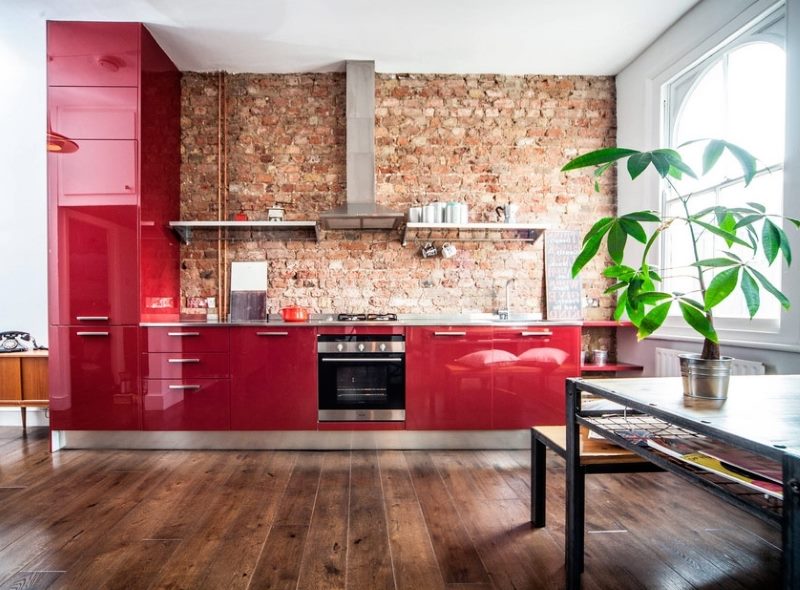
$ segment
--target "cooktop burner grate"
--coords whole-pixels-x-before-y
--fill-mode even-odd
[[[361,321],[397,321],[397,315],[393,313],[375,313],[365,314],[361,313],[357,314],[352,314],[345,313],[337,315],[337,321],[350,321],[354,322]]]

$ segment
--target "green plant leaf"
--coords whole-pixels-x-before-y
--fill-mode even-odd
[[[738,161],[742,169],[745,182],[745,186],[748,186],[753,179],[757,171],[756,158],[746,150],[735,144],[728,142],[724,142],[727,149]]]
[[[627,275],[632,276],[636,271],[632,267],[624,265],[614,265],[606,268],[602,271],[603,276],[610,278],[619,278],[623,277]]]
[[[764,215],[758,214],[753,214],[742,217],[736,224],[735,227],[737,229],[745,226],[749,226],[758,221],[764,218]]]
[[[724,300],[735,288],[738,282],[739,273],[741,267],[738,266],[721,272],[716,275],[706,289],[704,300],[706,310],[710,310]]]
[[[681,296],[680,299],[690,305],[694,307],[700,311],[705,312],[704,304],[692,298],[690,298],[685,296]]]
[[[627,164],[627,168],[631,179],[637,178],[648,166],[652,161],[652,156],[650,152],[640,152],[629,157]]]
[[[787,297],[778,289],[761,273],[752,267],[748,267],[748,269],[755,277],[764,289],[773,295],[779,301],[783,308],[788,310],[790,307],[790,303]]]
[[[755,315],[760,307],[760,297],[758,285],[749,272],[744,268],[742,275],[740,287],[743,293],[751,320]]]
[[[773,263],[780,249],[781,239],[781,235],[777,226],[772,221],[765,217],[762,232],[761,242],[765,257],[770,265]]]
[[[672,304],[672,300],[666,302],[656,306],[644,316],[638,327],[637,339],[641,340],[649,336],[663,324],[667,316]]]
[[[741,258],[734,253],[730,251],[723,251],[722,253],[731,258],[739,262],[743,262]]]
[[[786,219],[792,223],[799,229],[800,229],[800,219],[790,218],[792,217],[788,217],[784,218]]]
[[[591,166],[598,166],[607,163],[614,162],[629,155],[641,153],[637,150],[614,147],[609,147],[587,153],[575,158],[562,167],[561,171],[568,171]]]
[[[722,238],[728,243],[736,243],[752,249],[752,245],[739,238],[733,234],[724,230],[723,230],[716,226],[696,219],[692,216],[689,223],[693,223]]]
[[[651,211],[637,211],[620,216],[621,219],[624,219],[636,221],[655,222],[660,223],[661,219],[659,215],[655,212]]]
[[[669,173],[671,165],[669,160],[665,154],[656,151],[651,152],[651,158],[652,162],[658,173],[662,178],[666,177]]]
[[[613,315],[613,319],[617,322],[621,318],[625,310],[627,302],[627,291],[622,291],[618,296],[617,305],[614,311]]]
[[[661,282],[662,280],[661,276],[655,271],[651,270],[648,270],[648,276],[652,281]]]
[[[643,319],[645,310],[644,306],[638,305],[633,301],[629,295],[626,299],[625,311],[627,312],[628,316],[632,323],[638,327]],[[628,290],[626,293],[630,293],[630,286]]]
[[[704,267],[722,267],[731,266],[738,263],[737,261],[726,258],[719,257],[717,258],[713,258],[701,260],[697,262],[691,264],[691,266]]]
[[[792,254],[788,236],[780,225],[775,224],[776,229],[777,229],[780,236],[780,249],[788,265],[790,266],[792,261]]]
[[[604,290],[604,294],[609,294],[620,289],[628,286],[628,282],[624,281],[620,281],[618,282],[611,285],[611,286]]]
[[[615,223],[609,231],[607,244],[609,254],[613,261],[620,265],[624,255],[624,250],[627,240],[627,235],[619,223]]]
[[[654,305],[665,299],[673,299],[673,295],[669,293],[654,291],[644,292],[637,296],[638,301],[646,305]]]
[[[715,165],[724,151],[726,145],[724,141],[716,140],[711,140],[705,147],[703,155],[703,174],[708,173]]]
[[[572,274],[572,278],[575,278],[583,267],[593,258],[598,251],[604,235],[604,233],[597,233],[591,237],[584,245],[581,251],[574,262],[571,270]]]
[[[646,243],[647,239],[647,236],[645,231],[641,224],[637,221],[622,217],[618,220],[620,226],[625,232],[627,234],[641,243]]]
[[[747,205],[761,213],[765,213],[767,211],[766,210],[765,206],[759,203],[755,202],[748,202]]]
[[[714,328],[706,314],[700,311],[695,307],[680,300],[679,304],[684,320],[696,331],[709,340],[716,343],[718,342],[718,337]]]
[[[584,246],[590,238],[599,233],[601,237],[610,229],[615,220],[613,217],[604,217],[597,221],[584,236],[582,243]]]

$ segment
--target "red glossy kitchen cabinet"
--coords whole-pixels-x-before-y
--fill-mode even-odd
[[[231,429],[239,430],[317,430],[317,373],[316,330],[309,327],[265,327],[243,327],[231,329]]]
[[[492,344],[492,327],[477,327],[449,326],[445,327],[411,327],[406,329],[406,424],[408,429],[425,430],[470,429],[490,429],[492,425],[492,367],[495,360]]]
[[[143,384],[143,420],[145,430],[187,431],[226,430],[230,429],[230,404],[229,383],[228,379],[184,379],[178,380],[156,379],[144,379]]]
[[[53,159],[56,169],[49,171],[55,175],[58,205],[138,205],[137,180],[137,142],[130,140],[78,140],[79,150],[73,153],[61,155]]]
[[[98,326],[94,327],[50,327],[50,426],[55,430],[141,430],[141,403],[138,386],[137,353],[137,327]]]
[[[54,325],[131,325],[139,322],[137,273],[130,271],[138,266],[136,225],[137,207],[123,206],[99,207],[53,207],[50,214],[55,216],[50,225],[51,238],[50,323]]]
[[[48,22],[47,36],[48,86],[139,86],[140,45],[140,23],[79,22]]]
[[[138,121],[138,88],[132,87],[50,87],[48,93],[48,117],[52,128],[74,140],[108,139],[113,140],[131,140],[138,139],[139,126]]]
[[[499,362],[493,365],[492,382],[492,417],[494,429],[518,429],[541,425],[561,425],[565,423],[565,378],[580,376],[580,327],[553,326],[522,326],[494,327],[493,346]]]

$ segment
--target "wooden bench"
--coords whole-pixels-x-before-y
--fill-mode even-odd
[[[48,393],[48,351],[33,351],[5,353],[0,354],[0,406],[20,407],[23,432],[26,431],[27,420],[26,407],[42,407],[47,408],[49,404]]]
[[[546,491],[546,449],[550,449],[566,460],[566,426],[540,426],[531,428],[531,527],[536,528],[545,527]],[[643,459],[634,453],[602,439],[589,438],[588,429],[581,427],[580,465],[581,479],[585,474],[598,473],[624,473],[662,471],[657,466]]]

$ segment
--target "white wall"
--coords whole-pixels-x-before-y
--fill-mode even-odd
[[[0,69],[3,79],[0,90],[0,256],[2,260],[0,298],[0,331],[19,330],[30,332],[41,345],[47,342],[47,277],[46,152],[45,145],[46,123],[46,44],[44,20],[3,2],[0,6]]]
[[[660,146],[660,88],[663,83],[719,44],[753,18],[777,3],[776,0],[705,0],[690,11],[617,76],[618,145],[640,149],[651,149]],[[785,195],[800,195],[800,66],[800,0],[787,0],[788,33],[787,136],[785,171]],[[692,341],[651,338],[638,344],[631,330],[622,332],[618,342],[620,359],[645,366],[645,375],[652,374],[655,347],[661,347],[700,352],[700,339]],[[723,334],[722,353],[744,359],[764,362],[769,373],[800,373],[800,352],[770,349],[771,342],[763,342],[763,346],[726,346]],[[654,174],[633,184],[625,174],[619,174],[618,206],[621,212],[645,209],[658,209],[658,177]],[[798,272],[796,267],[783,273],[784,285],[791,285],[794,306],[784,317],[792,328],[787,336],[797,344],[800,340],[800,331],[797,327],[800,316],[800,299],[797,295]],[[786,214],[796,217],[800,214],[800,199],[787,199]],[[800,250],[797,232],[791,231],[795,253]]]

